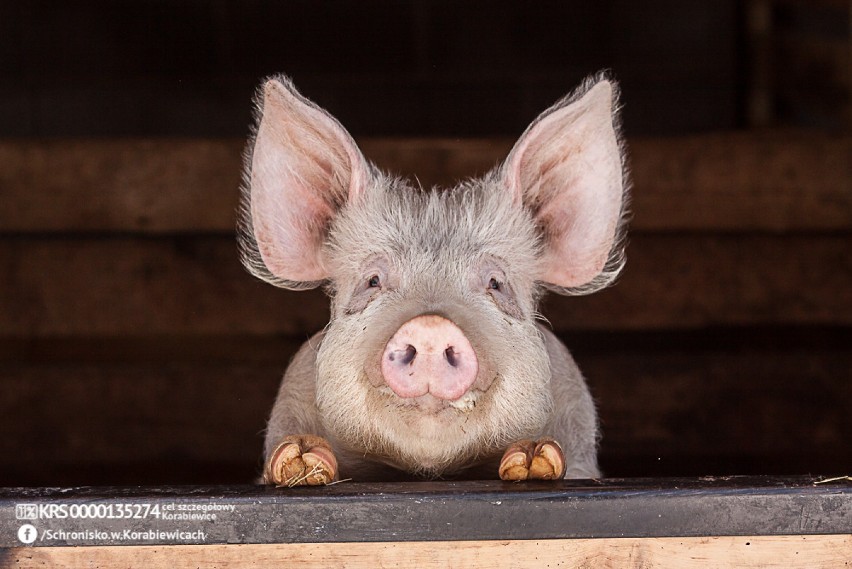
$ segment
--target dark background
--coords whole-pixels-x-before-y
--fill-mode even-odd
[[[232,230],[242,142],[250,129],[252,93],[265,75],[286,72],[304,94],[334,114],[363,144],[368,157],[436,182],[490,165],[537,114],[599,69],[610,69],[622,86],[624,128],[632,149],[636,196],[627,272],[617,287],[590,298],[547,300],[544,309],[584,370],[599,404],[604,435],[600,460],[607,476],[738,474],[848,474],[852,467],[852,333],[850,128],[852,71],[848,1],[697,0],[492,2],[412,1],[0,1],[0,434],[0,485],[246,482],[258,473],[262,431],[284,366],[301,341],[324,324],[326,302],[320,293],[281,292],[252,280],[239,266]]]
[[[0,11],[0,61],[2,77],[0,130],[10,136],[111,136],[140,135],[243,136],[246,132],[251,94],[262,76],[283,72],[357,135],[457,136],[516,135],[538,113],[589,74],[604,68],[613,68],[625,91],[625,120],[629,133],[652,134],[727,128],[743,125],[742,99],[747,71],[738,56],[742,52],[741,7],[732,1],[575,2],[547,1],[530,5],[515,2],[389,1],[350,2],[188,1],[103,2],[3,2]]]

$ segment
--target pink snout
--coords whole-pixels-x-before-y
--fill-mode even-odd
[[[381,370],[385,383],[401,398],[411,398],[429,394],[444,400],[456,400],[463,396],[475,382],[478,371],[478,360],[471,345],[460,328],[446,318],[436,315],[420,315],[402,325],[388,342],[382,355]]]

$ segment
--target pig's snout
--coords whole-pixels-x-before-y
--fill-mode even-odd
[[[479,366],[475,351],[461,329],[448,319],[437,315],[420,315],[403,324],[388,342],[382,354],[381,371],[385,382],[398,397],[407,398],[418,397],[428,393],[440,399],[454,401],[463,396],[475,382]]]

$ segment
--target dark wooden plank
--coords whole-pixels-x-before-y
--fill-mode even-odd
[[[327,301],[321,292],[297,293],[282,291],[251,277],[241,266],[236,243],[230,236],[204,238],[152,239],[16,239],[0,241],[0,299],[15,299],[0,314],[0,335],[47,336],[99,335],[151,335],[282,334],[307,337],[324,326],[328,319]]]
[[[802,131],[766,131],[723,133],[643,140],[630,146],[632,169],[635,185],[633,194],[636,230],[686,230],[737,231],[760,230],[776,232],[800,230],[850,230],[852,222],[852,137],[815,134]]]
[[[228,236],[199,238],[111,239],[14,238],[0,241],[0,298],[11,299],[0,313],[0,336],[141,336],[160,335],[279,334],[303,338],[322,328],[328,320],[327,300],[321,292],[284,292],[252,278],[240,266],[235,242]],[[603,292],[583,298],[548,297],[543,310],[556,330],[689,328],[716,325],[804,324],[817,325],[852,325],[852,260],[847,236],[692,236],[636,235],[629,244],[627,269],[618,285]]]
[[[0,141],[0,186],[5,190],[0,205],[0,232],[97,232],[120,231],[157,233],[210,231],[229,232],[234,228],[243,141],[222,139],[171,140],[12,140]],[[634,230],[722,230],[726,231],[845,230],[852,228],[852,137],[797,131],[772,131],[751,133],[726,133],[630,140],[634,183]],[[483,173],[504,158],[513,141],[504,139],[366,139],[361,142],[366,156],[387,170],[418,178],[426,188]]]
[[[849,534],[852,499],[847,482],[816,484],[818,478],[728,478],[720,479],[623,479],[513,483],[497,481],[376,484],[343,483],[322,488],[277,489],[266,487],[229,487],[0,489],[0,547],[13,547],[24,516],[41,532],[67,532],[39,545],[142,545],[196,543],[382,542],[633,537],[690,537],[697,536]],[[121,505],[142,505],[140,517],[117,514]],[[170,535],[169,530],[201,531],[205,539]],[[180,519],[180,505],[196,513],[196,519]],[[133,537],[149,530],[163,532],[151,537]],[[95,527],[105,533],[94,536],[84,534]]]
[[[89,139],[73,140],[0,141],[0,183],[5,197],[0,202],[0,231],[113,231],[122,230],[143,232],[184,231],[232,231],[235,225],[235,214],[244,140],[181,140]]]
[[[13,337],[0,336],[0,363],[36,364],[149,364],[153,362],[168,362],[178,364],[196,364],[200,362],[217,365],[234,364],[271,364],[278,365],[288,360],[307,336],[291,338],[286,336],[225,334],[213,336],[196,335],[120,336]]]
[[[10,467],[34,472],[46,468],[39,478],[68,478],[55,466],[129,464],[157,460],[164,463],[197,464],[236,461],[253,464],[258,462],[262,449],[262,436],[288,357],[286,351],[278,364],[192,362],[174,363],[165,361],[133,364],[0,364],[0,381],[4,394],[0,404],[0,428],[5,434],[0,443],[0,461]],[[217,479],[214,473],[198,473],[207,480]],[[246,472],[244,482],[250,481],[256,473]],[[146,474],[140,473],[136,480],[146,480]]]
[[[0,336],[0,363],[37,364],[147,364],[154,362],[229,364],[278,364],[289,358],[306,338],[274,335],[250,335],[227,334],[211,336],[203,335],[19,337]],[[576,355],[595,357],[615,351],[623,353],[653,353],[661,351],[689,354],[699,354],[708,352],[739,353],[745,350],[764,353],[775,352],[841,352],[847,350],[852,340],[852,327],[818,326],[770,325],[766,326],[639,330],[571,330],[557,333]]]
[[[627,265],[622,277],[614,287],[582,299],[551,295],[546,298],[543,311],[557,330],[566,330],[578,325],[584,328],[623,329],[685,328],[734,325],[787,324],[848,324],[852,318],[852,257],[848,254],[850,239],[844,236],[823,237],[769,236],[690,236],[634,235],[627,249]]]
[[[424,188],[435,186],[449,186],[460,180],[484,174],[499,164],[508,154],[515,140],[508,138],[449,139],[430,139],[400,138],[398,139],[366,139],[359,142],[360,147],[367,158],[386,171],[416,180]]]
[[[631,473],[703,469],[703,473],[730,474],[749,472],[793,473],[852,470],[852,451],[847,434],[852,427],[852,356],[846,351],[795,350],[752,350],[745,346],[738,350],[680,351],[676,349],[647,352],[627,349],[596,357],[577,355],[598,404],[603,434],[602,453],[614,466]]]
[[[52,485],[128,483],[248,482],[259,472],[262,434],[283,370],[297,343],[274,341],[260,348],[252,338],[223,338],[210,344],[208,352],[190,343],[185,359],[168,359],[184,343],[178,338],[167,338],[158,343],[148,340],[140,351],[122,342],[92,339],[98,348],[88,349],[78,340],[55,340],[24,358],[0,360],[0,433],[0,485]],[[608,340],[602,334],[585,342],[566,339],[588,380],[599,409],[603,433],[600,462],[609,476],[789,473],[840,473],[852,471],[852,447],[846,443],[852,426],[852,359],[849,330],[802,330],[811,342],[801,345],[779,333],[741,332],[737,341],[715,346],[713,334],[677,332],[658,334],[650,344],[642,331]],[[101,361],[100,352],[112,352],[111,360]]]

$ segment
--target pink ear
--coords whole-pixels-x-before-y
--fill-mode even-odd
[[[336,211],[349,199],[357,198],[368,182],[368,166],[351,137],[335,119],[300,95],[285,78],[268,79],[262,90],[261,115],[247,173],[249,210],[253,235],[260,260],[249,259],[255,270],[261,262],[271,275],[259,274],[275,284],[292,288],[302,288],[301,283],[315,284],[328,277],[321,254],[327,228]]]
[[[559,102],[533,122],[516,144],[503,167],[503,181],[517,201],[524,204],[533,211],[544,233],[544,247],[540,280],[571,292],[590,292],[608,284],[618,271],[612,274],[611,257],[619,255],[612,250],[617,241],[625,196],[622,155],[616,128],[615,87],[611,81],[603,79],[593,84],[587,83],[574,94]]]

